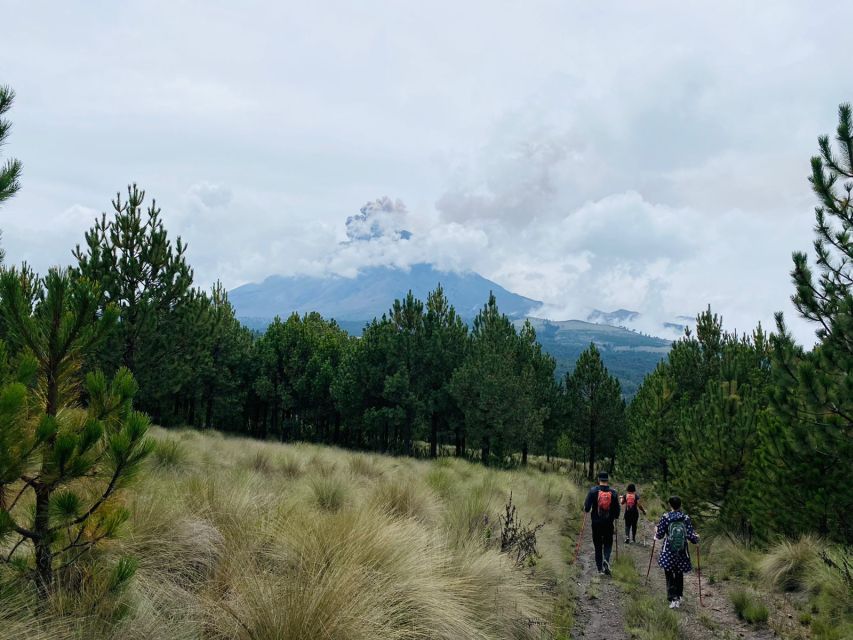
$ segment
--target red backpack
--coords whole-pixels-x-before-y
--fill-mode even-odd
[[[632,510],[636,509],[637,505],[637,497],[635,493],[627,493],[625,496],[625,500],[626,510]]]
[[[609,490],[599,490],[597,498],[597,510],[599,517],[605,517],[609,516],[612,498],[612,491],[608,489]]]

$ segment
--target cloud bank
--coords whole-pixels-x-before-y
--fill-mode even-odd
[[[833,130],[837,103],[853,98],[853,79],[837,71],[836,61],[846,59],[845,41],[825,35],[853,17],[853,5],[820,12],[801,3],[685,5],[657,2],[614,2],[602,7],[579,1],[435,3],[417,7],[379,1],[289,6],[250,1],[235,7],[159,1],[110,5],[70,2],[48,13],[23,2],[8,14],[0,60],[1,78],[19,93],[7,152],[24,161],[23,192],[0,211],[8,261],[28,260],[38,269],[70,261],[72,247],[118,189],[135,180],[157,198],[171,233],[184,237],[200,284],[220,279],[230,287],[276,274],[354,274],[367,266],[434,262],[441,270],[474,270],[519,293],[546,302],[540,313],[555,318],[584,317],[590,308],[639,310],[651,325],[712,306],[730,326],[746,331],[790,306],[790,253],[810,246],[813,202],[806,179],[817,135]],[[796,335],[809,342],[813,330],[800,322]]]

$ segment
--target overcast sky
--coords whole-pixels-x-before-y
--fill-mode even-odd
[[[24,162],[23,190],[0,211],[7,261],[29,260],[37,269],[71,261],[71,249],[118,190],[135,180],[160,204],[170,233],[183,236],[200,285],[221,279],[229,288],[273,274],[336,272],[351,277],[361,266],[429,261],[444,269],[474,270],[519,293],[548,303],[542,312],[556,319],[583,317],[589,309],[635,308],[652,320],[695,313],[709,304],[742,331],[784,309],[791,319],[790,253],[810,248],[814,201],[806,179],[818,135],[834,131],[837,105],[853,98],[848,41],[838,29],[853,20],[853,4],[792,2],[507,1],[357,2],[69,1],[58,3],[0,0],[0,80],[17,90],[12,136],[3,152]],[[411,230],[411,239],[391,232],[370,240],[348,237],[346,220],[368,202],[387,196],[393,204],[376,213],[379,230]],[[799,323],[796,335],[808,342],[812,329]]]

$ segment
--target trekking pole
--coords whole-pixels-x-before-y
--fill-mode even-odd
[[[646,582],[648,582],[653,556],[654,551],[656,543],[656,538],[653,538],[653,543],[650,554],[650,557],[647,570],[646,578]]]
[[[572,564],[576,562],[581,544],[587,516],[587,512],[584,512],[581,529],[579,534],[573,559]]]
[[[618,542],[619,536],[618,527],[614,527],[615,541],[615,556],[617,561],[619,557],[619,549]]]
[[[697,576],[698,580],[699,596],[700,606],[704,607],[703,599],[702,595],[701,576],[701,556],[700,547],[697,542]]]

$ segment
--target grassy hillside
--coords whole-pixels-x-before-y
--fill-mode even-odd
[[[566,549],[561,527],[578,506],[578,490],[563,476],[532,471],[498,472],[447,457],[433,463],[304,445],[283,445],[183,431],[154,430],[158,445],[143,477],[122,498],[134,513],[121,539],[102,548],[101,567],[129,554],[139,561],[137,575],[123,594],[111,591],[109,574],[99,575],[93,563],[84,563],[79,577],[84,589],[62,588],[38,616],[31,595],[17,589],[0,590],[0,637],[59,640],[71,638],[161,639],[242,638],[258,640],[295,639],[540,638],[543,623],[551,623],[565,585]],[[518,568],[511,553],[499,553],[500,516],[511,491],[522,522],[546,523],[538,535],[541,558]]]

